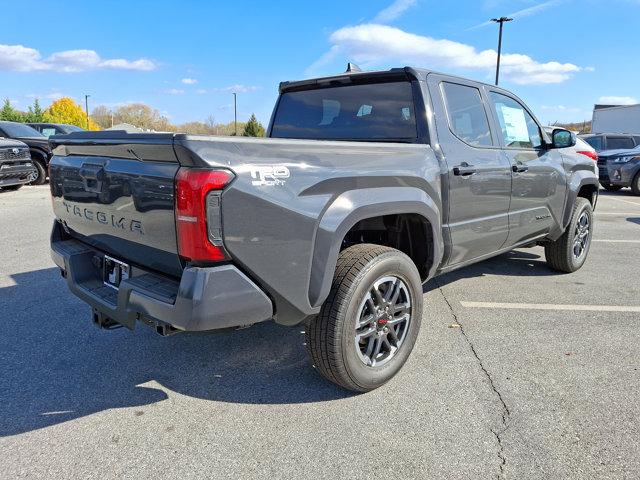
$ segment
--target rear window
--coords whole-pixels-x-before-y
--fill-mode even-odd
[[[634,141],[632,137],[607,137],[607,150],[628,149],[632,149],[635,145]]]
[[[29,126],[25,124],[10,122],[0,122],[0,128],[10,137],[41,137],[43,136],[40,132]]]
[[[292,92],[286,92],[281,96],[274,119],[271,136],[277,138],[343,140],[377,140],[407,142],[415,141],[417,137],[417,130],[411,83],[407,82],[392,82],[388,83],[353,85]]]

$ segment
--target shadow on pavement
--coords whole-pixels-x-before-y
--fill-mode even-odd
[[[640,217],[630,217],[626,219],[629,222],[634,223],[638,225],[640,225]]]
[[[423,291],[426,292],[439,286],[443,286],[461,279],[480,277],[487,275],[514,276],[548,276],[557,275],[557,272],[552,271],[547,265],[544,257],[537,254],[520,250],[514,250],[485,261],[465,267],[443,275],[431,280],[423,287]]]
[[[166,391],[146,382],[155,381],[168,390],[207,400],[251,404],[279,404],[313,402],[343,398],[351,395],[323,380],[309,365],[303,343],[302,327],[288,328],[268,322],[243,330],[227,333],[180,334],[164,339],[140,324],[134,333],[124,329],[109,332],[98,330],[90,324],[88,307],[69,293],[56,268],[11,275],[15,285],[0,288],[1,321],[0,326],[0,436],[12,435],[45,427],[108,409],[149,405],[167,399]]]

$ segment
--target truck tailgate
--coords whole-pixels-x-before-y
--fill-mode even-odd
[[[174,178],[180,166],[174,154],[171,136],[160,141],[157,137],[153,145],[122,145],[113,140],[111,145],[66,144],[57,147],[50,165],[50,178],[54,213],[69,235],[121,260],[179,277],[182,271],[182,265],[178,254],[174,210]]]

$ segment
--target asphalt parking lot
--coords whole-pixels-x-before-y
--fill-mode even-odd
[[[574,275],[557,275],[546,267],[542,248],[519,250],[439,278],[427,285],[425,318],[418,343],[404,370],[385,387],[365,395],[351,395],[322,380],[308,364],[300,328],[289,329],[269,323],[229,334],[184,334],[162,339],[149,329],[100,331],[90,325],[88,307],[69,294],[49,256],[48,238],[52,217],[47,185],[0,193],[0,476],[4,478],[438,478],[483,479],[640,478],[640,282],[640,199],[625,191],[600,196],[595,237],[586,266]]]

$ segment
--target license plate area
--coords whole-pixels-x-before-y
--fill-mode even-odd
[[[103,261],[103,284],[118,291],[120,283],[130,277],[130,265],[111,257],[105,255]]]

